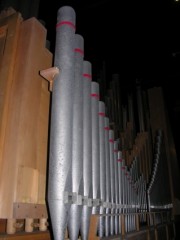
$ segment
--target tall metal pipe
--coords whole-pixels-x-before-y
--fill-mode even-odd
[[[105,134],[105,159],[106,165],[105,163],[106,169],[106,199],[106,203],[108,204],[110,204],[111,198],[110,183],[110,158],[109,151],[110,153],[109,142],[109,118],[105,117],[105,128],[104,126]],[[105,235],[106,237],[109,236],[110,230],[110,223],[109,219],[111,219],[107,216],[106,215],[105,222]],[[110,214],[111,212],[111,210],[110,205],[106,207],[106,214]]]
[[[92,120],[92,184],[93,190],[92,188],[93,196],[93,206],[92,213],[94,214],[99,213],[99,201],[98,203],[100,196],[100,170],[99,151],[99,119],[98,115],[99,111],[99,84],[96,82],[92,82],[91,85],[91,92]]]
[[[119,200],[119,204],[121,205],[123,204],[122,197],[123,190],[122,183],[122,171],[121,167],[123,159],[122,161],[122,152],[120,151],[118,151],[118,157],[117,161],[118,165],[118,188]],[[119,214],[123,213],[122,212],[122,208],[119,208]],[[119,226],[121,226],[121,218],[119,218],[119,224],[120,222]],[[119,227],[119,231],[121,234],[121,227]]]
[[[92,210],[91,206],[89,205],[88,204],[88,199],[92,199],[92,136],[91,105],[91,91],[92,69],[91,62],[85,61],[83,63],[83,179],[84,195],[86,198],[87,202],[84,206],[83,204],[81,223],[81,229],[80,227],[81,236],[82,240],[84,240],[88,239],[88,235],[90,222],[90,218]]]
[[[77,240],[78,238],[81,220],[82,205],[82,201],[79,202],[80,199],[82,199],[83,192],[83,67],[84,45],[84,40],[81,35],[75,34],[75,49],[74,47],[75,54],[75,73],[74,82],[73,105],[73,122],[72,145],[72,191],[75,196],[75,202],[71,206],[70,213],[69,211],[68,230],[69,236],[71,240]]]
[[[116,206],[120,203],[119,202],[118,185],[118,166],[117,162],[118,158],[118,141],[116,141],[118,140],[114,141],[114,173],[115,183],[114,181],[115,185],[115,202]],[[115,234],[118,234],[119,232],[119,225],[118,216],[116,215],[115,218]],[[115,214],[117,214],[118,214],[118,208],[116,207],[115,210]]]
[[[70,6],[64,6],[58,10],[56,30],[56,35],[55,58],[54,65],[60,69],[61,69],[61,73],[56,78],[54,82],[52,96],[51,124],[50,129],[50,144],[48,190],[48,202],[53,233],[55,240],[63,240],[67,224],[68,210],[69,212],[70,205],[64,203],[64,198],[65,192],[72,192],[72,186],[71,184],[72,180],[72,141],[72,115],[74,80],[74,51],[75,29],[75,11]]]
[[[114,214],[115,210],[114,212],[115,198],[115,184],[114,167],[114,132],[115,131],[111,130],[109,132],[109,141],[110,157],[110,175],[111,191],[111,204],[112,202],[111,214]],[[110,234],[113,235],[114,235],[114,216],[111,216],[110,230]]]
[[[126,206],[126,195],[125,197],[126,193],[125,178],[125,166],[124,159],[121,159],[121,163],[120,161],[121,165],[121,188],[122,186],[121,193],[122,193],[121,196],[121,204],[123,205],[122,212],[122,213],[126,213],[125,204]],[[125,219],[126,221],[126,216]]]
[[[105,209],[103,205],[103,204],[105,201],[106,196],[105,179],[106,181],[105,174],[106,169],[105,162],[105,130],[104,132],[105,122],[104,118],[105,116],[105,106],[104,102],[100,101],[99,102],[99,141],[99,150],[100,156],[99,154],[100,164],[100,197],[101,203],[100,210],[100,214],[104,214],[105,213]],[[105,230],[105,224],[104,217],[100,217],[99,226],[99,235],[101,238],[104,234]]]

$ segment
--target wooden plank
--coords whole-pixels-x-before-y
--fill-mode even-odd
[[[97,237],[97,232],[98,222],[99,216],[97,215],[91,215],[90,224],[88,239],[89,240],[97,240],[101,238]]]
[[[10,16],[16,13],[15,9],[11,8],[13,7],[9,7],[5,9],[3,9],[0,13],[0,20]]]
[[[48,119],[49,103],[50,96],[48,90],[48,84],[39,74],[39,70],[51,67],[52,59],[52,54],[47,50],[45,50],[46,30],[40,22],[36,18],[31,18],[21,23],[17,49],[16,62],[13,76],[14,76],[11,88],[11,94],[9,97],[9,114],[7,120],[6,133],[3,158],[3,164],[2,173],[0,177],[1,190],[0,199],[0,218],[12,218],[13,212],[13,203],[20,201],[18,194],[24,190],[18,190],[23,186],[18,179],[19,166],[23,166],[32,170],[33,174],[28,175],[25,181],[28,187],[34,184],[30,192],[31,197],[26,199],[26,201],[37,203],[40,197],[40,202],[45,201],[44,197],[45,193],[47,150]],[[36,184],[38,187],[38,192],[35,186],[36,178],[37,180]],[[24,201],[22,197],[21,201]]]
[[[2,163],[3,159],[3,155],[5,140],[7,121],[8,115],[9,103],[13,78],[14,65],[16,60],[15,58],[16,54],[16,50],[18,42],[19,32],[20,26],[21,20],[22,22],[21,15],[18,13],[13,14],[13,15],[0,20],[0,24],[1,30],[5,31],[4,34],[7,33],[6,37],[5,35],[6,41],[6,45],[4,48],[4,40],[2,40],[1,45],[2,43],[1,47],[3,52],[3,56],[1,56],[0,69],[0,175],[1,177],[1,172],[3,169]]]
[[[0,235],[0,239],[3,240],[33,240],[31,239],[36,240],[51,240],[50,234],[47,230],[46,232],[40,232],[32,233],[28,234],[24,232],[19,234],[7,235]]]
[[[13,208],[13,217],[16,219],[21,219],[30,218],[35,219],[48,218],[47,210],[45,205],[43,204],[38,204],[20,203],[14,203]]]
[[[1,66],[3,59],[4,52],[5,48],[5,44],[7,35],[7,25],[3,25],[5,26],[0,27],[0,66]]]
[[[23,166],[19,166],[18,175],[17,185],[16,196],[17,194],[16,200],[17,202],[30,203],[36,203],[38,199],[38,184],[37,184],[39,181],[39,173],[37,169],[35,169]]]
[[[6,219],[0,219],[0,234],[6,231]]]
[[[11,104],[10,102],[11,92],[11,88],[13,80],[14,71],[14,67],[16,59],[16,52],[19,36],[20,27],[21,21],[21,17],[19,13],[16,13],[4,19],[1,19],[0,26],[7,25],[7,29],[6,44],[5,48],[3,52],[3,60],[1,61],[0,72],[0,192],[0,217],[7,216],[2,214],[5,209],[5,204],[7,209],[8,207],[9,199],[12,200],[12,192],[9,197],[8,187],[7,189],[6,183],[9,181],[10,183],[14,181],[13,177],[12,172],[15,166],[15,162],[11,161],[8,168],[5,166],[6,160],[4,156],[5,152],[5,147],[8,143],[6,138],[7,134],[7,130],[9,115],[9,109]],[[7,194],[3,194],[6,192],[7,190]],[[14,154],[14,152],[11,153]],[[12,191],[12,189],[9,190]]]
[[[46,184],[47,168],[48,146],[48,139],[49,127],[48,129],[49,123],[49,113],[50,97],[49,86],[49,82],[45,80],[42,77],[41,86],[41,93],[40,104],[38,122],[37,144],[37,166],[36,166],[39,172],[39,176],[38,197],[38,203],[44,203],[45,205]],[[45,69],[52,65],[52,54],[46,49],[42,50],[42,54],[44,54],[44,63],[41,69]]]

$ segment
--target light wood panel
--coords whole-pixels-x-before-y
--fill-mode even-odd
[[[23,22],[19,13],[8,16],[8,20],[1,19],[1,25],[7,25],[9,34],[9,27],[12,31],[11,38],[12,38],[10,47],[6,42],[3,58],[3,63],[1,66],[1,71],[4,77],[0,79],[0,109],[0,172],[0,218],[13,218],[13,204],[17,202],[28,203],[40,203],[45,204],[46,178],[47,155],[48,147],[48,133],[49,111],[50,93],[48,87],[48,82],[39,75],[40,70],[52,67],[52,54],[45,48],[46,36],[46,30],[42,24],[35,18],[31,18]]]

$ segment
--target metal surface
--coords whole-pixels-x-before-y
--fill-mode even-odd
[[[74,80],[73,103],[73,123],[72,144],[72,192],[77,194],[81,199],[83,194],[83,160],[83,72],[84,40],[81,35],[75,34],[75,49],[74,47],[75,54],[75,75]],[[82,204],[79,206],[77,202],[73,204],[72,203],[68,219],[68,231],[70,239],[73,240],[79,239],[78,238],[81,221]]]
[[[115,204],[118,205],[119,203],[118,185],[118,180],[119,182],[118,175],[118,166],[117,162],[118,158],[118,141],[114,141],[114,176],[115,180],[114,178],[115,182],[114,181],[115,185]],[[118,234],[119,232],[119,225],[118,216],[115,216],[115,234]],[[115,211],[115,213],[118,214],[118,209],[116,206]]]
[[[121,170],[122,162],[122,152],[120,151],[118,151],[117,167],[118,167],[118,187],[119,201],[119,205],[122,205],[123,204],[122,197],[123,186],[122,185],[122,168]],[[122,213],[122,209],[121,206],[118,210],[118,213],[120,214]],[[119,223],[119,231],[121,234],[121,223],[120,221]],[[120,220],[120,219],[119,217],[119,222]]]
[[[84,196],[91,199],[92,197],[92,130],[91,111],[91,84],[92,76],[91,63],[87,61],[84,61],[83,64],[83,178]],[[88,236],[90,220],[92,209],[91,207],[87,205],[83,205],[81,222],[81,226],[80,230],[81,234],[81,238],[84,240],[88,238]]]
[[[55,78],[53,86],[52,99],[51,119],[50,134],[49,174],[48,181],[48,203],[50,214],[51,223],[52,223],[53,236],[55,240],[64,240],[65,231],[67,224],[68,213],[70,206],[69,204],[64,204],[64,191],[71,192],[72,190],[72,179],[71,181],[72,173],[72,117],[73,109],[72,107],[74,83],[74,58],[75,20],[75,12],[70,6],[64,6],[58,10],[58,13],[56,29],[56,35],[55,58],[54,65],[60,69],[61,73]]]
[[[105,159],[106,165],[105,163],[106,169],[106,202],[109,203],[110,203],[111,199],[110,182],[110,158],[109,151],[110,153],[109,142],[109,118],[105,117],[105,125],[104,129],[105,133]],[[110,230],[110,220],[108,216],[105,219],[105,236],[109,236]],[[111,211],[110,207],[107,207],[106,210],[106,214],[109,214]]]
[[[99,151],[99,119],[98,115],[99,111],[99,84],[96,82],[92,82],[91,85],[91,92],[92,120],[92,188],[94,205],[92,211],[93,214],[98,213],[99,213],[99,206],[95,206],[98,201],[100,197],[100,170]]]
[[[114,167],[114,132],[113,130],[109,130],[109,147],[110,151],[109,149],[110,155],[110,179],[111,189],[110,187],[111,191],[111,204],[112,202],[111,214],[114,214],[115,212],[115,207],[114,209],[115,201],[115,184]],[[110,227],[110,234],[113,235],[114,235],[114,226],[115,228],[114,216],[111,216],[110,222],[111,220]]]
[[[100,166],[100,199],[102,203],[104,203],[106,199],[106,190],[105,185],[106,181],[105,174],[106,170],[105,153],[105,130],[104,132],[105,122],[104,118],[105,116],[105,106],[104,102],[100,101],[99,102],[99,150],[100,156],[99,154]],[[104,234],[105,230],[105,217],[100,217],[99,226],[99,235],[101,238]],[[100,210],[100,214],[104,214],[105,213],[105,209],[103,205],[101,203]]]

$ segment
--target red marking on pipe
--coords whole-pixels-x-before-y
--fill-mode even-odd
[[[92,92],[91,97],[95,97],[95,98],[99,99],[99,95],[95,93],[93,93]]]
[[[84,73],[83,76],[83,77],[87,78],[91,80],[92,79],[92,75]]]
[[[63,26],[61,25],[66,25],[72,27],[74,29],[76,29],[76,27],[72,22],[68,21],[63,21],[61,22],[60,22],[56,24],[56,28]]]
[[[114,143],[114,140],[113,139],[109,139],[110,144],[111,143]]]
[[[126,171],[125,175],[128,176],[128,173]]]
[[[108,127],[104,127],[104,130],[109,131],[111,129]]]
[[[118,159],[119,162],[123,162],[123,159]]]
[[[99,114],[98,112],[99,116],[105,117],[105,113],[103,112],[99,112]]]
[[[125,167],[121,167],[122,170],[125,170]]]
[[[74,51],[81,54],[83,57],[84,55],[84,51],[83,50],[79,48],[75,48]]]
[[[114,149],[114,153],[117,153],[119,151],[116,149]]]

